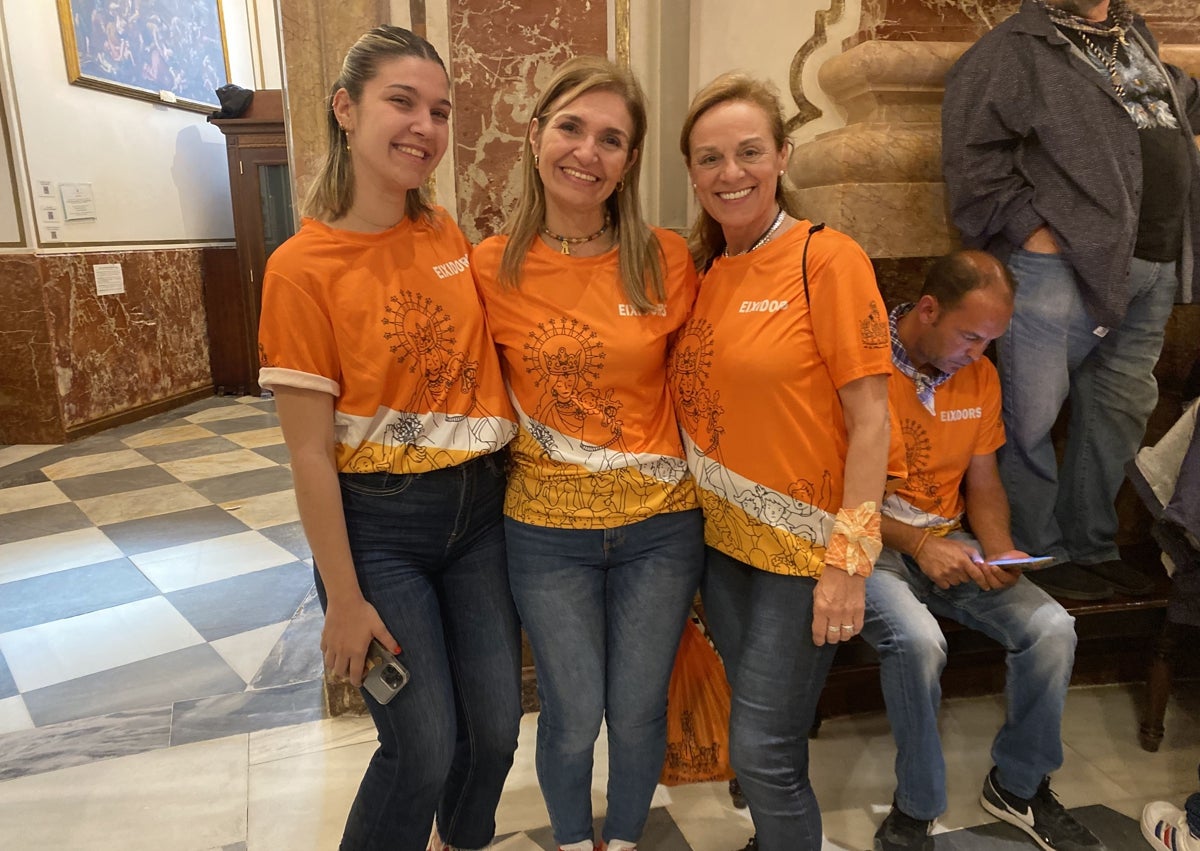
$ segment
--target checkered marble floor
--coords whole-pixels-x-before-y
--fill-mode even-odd
[[[0,848],[24,851],[149,851],[268,851],[335,848],[358,783],[376,744],[369,718],[324,718],[318,640],[322,622],[284,450],[270,400],[214,398],[60,447],[0,447]],[[1200,749],[1200,690],[1193,682],[1176,688],[1167,715],[1167,735],[1159,754],[1141,752],[1134,737],[1142,691],[1137,685],[1071,689],[1064,721],[1065,763],[1052,782],[1066,806],[1088,808],[1097,819],[1136,818],[1148,799],[1181,801],[1195,788]],[[811,746],[812,779],[822,807],[826,851],[866,849],[892,798],[895,749],[885,715],[827,719]],[[992,737],[1004,720],[1002,696],[946,702],[940,720],[948,774],[949,808],[937,825],[938,850],[1015,851],[1032,847],[1009,827],[996,824],[976,803]],[[642,846],[645,851],[737,851],[753,830],[746,811],[733,809],[724,783],[658,789]],[[520,746],[497,813],[497,851],[543,851],[554,848],[534,766],[536,714],[522,720]],[[603,811],[608,759],[603,734],[597,745],[592,801],[598,817]],[[1114,851],[1143,847],[1135,844],[1109,844]]]
[[[0,752],[0,779],[248,730],[322,717],[320,663],[314,634],[320,627],[308,550],[299,524],[287,455],[271,400],[212,398],[136,423],[24,457],[0,468]]]

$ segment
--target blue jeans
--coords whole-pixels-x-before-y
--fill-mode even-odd
[[[1141,443],[1147,421],[1157,402],[1158,390],[1153,371],[1162,348],[1165,324],[1172,310],[1176,287],[1175,264],[1133,260],[1129,283],[1133,297],[1123,322],[1100,337],[1082,302],[1073,270],[1060,256],[1016,250],[1008,262],[1018,285],[1011,327],[998,342],[1007,443],[998,454],[1001,477],[1012,500],[1013,537],[1018,547],[1032,554],[1054,556],[1057,560],[1089,564],[1120,558],[1114,542],[1119,524],[1114,502],[1127,465]],[[1065,399],[1071,399],[1069,436],[1060,474],[1050,433]]]
[[[386,706],[362,692],[379,734],[380,745],[369,764],[348,817],[340,848],[424,851],[435,812],[441,837],[458,848],[479,849],[494,838],[496,807],[516,749],[521,713],[519,627],[508,584],[502,511],[505,481],[501,459],[487,455],[464,464],[423,474],[341,474],[341,493],[350,547],[360,586],[402,648],[401,660],[412,674],[409,684]],[[318,587],[323,606],[326,598],[318,575]]]
[[[946,662],[946,642],[934,615],[950,618],[999,642],[1007,652],[1007,721],[994,739],[991,754],[1004,789],[1021,797],[1033,797],[1044,777],[1062,765],[1061,718],[1073,664],[1076,641],[1073,619],[1055,600],[1024,577],[1007,589],[986,592],[970,581],[942,591],[908,557],[886,547],[866,583],[866,608],[862,636],[880,653],[881,683],[891,728],[897,745],[895,803],[910,817],[933,820],[947,808],[945,767],[937,725],[941,692],[939,680]],[[950,536],[978,549],[978,543],[966,533],[956,532]]]
[[[608,801],[603,840],[639,841],[665,757],[667,688],[680,638],[703,568],[703,523],[699,509],[658,515],[630,525],[607,530],[565,529],[536,526],[505,518],[512,591],[534,655],[541,708],[538,723],[536,769],[557,844],[563,845],[592,839],[591,785],[594,747],[602,720],[607,722],[609,753]]]
[[[750,808],[761,851],[819,851],[823,843],[819,806],[808,778],[808,738],[818,700],[834,656],[836,645],[815,646],[811,637],[814,579],[767,573],[710,548],[706,548],[706,574],[701,591],[710,632],[721,655],[732,690],[730,729],[730,759]]]

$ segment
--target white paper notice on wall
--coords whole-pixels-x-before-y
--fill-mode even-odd
[[[121,294],[125,292],[122,268],[120,264],[94,264],[93,268],[96,285],[96,295],[106,295]]]
[[[52,202],[40,202],[38,210],[38,218],[43,223],[53,225],[61,225],[64,220],[62,212],[56,204]]]
[[[96,219],[96,209],[92,186],[90,183],[62,183],[59,187],[66,221]]]
[[[37,181],[37,197],[49,199],[53,197],[53,185],[52,181]]]

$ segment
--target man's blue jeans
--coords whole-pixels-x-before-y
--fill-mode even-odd
[[[946,642],[934,615],[950,618],[999,642],[1007,651],[1006,722],[994,740],[991,754],[1004,789],[1021,797],[1033,797],[1044,777],[1062,765],[1061,718],[1073,663],[1076,640],[1073,618],[1052,598],[1025,577],[1006,590],[984,591],[972,581],[940,590],[909,557],[886,547],[866,583],[866,610],[862,635],[880,654],[882,691],[897,747],[895,804],[910,817],[931,821],[947,808],[945,768],[937,722],[941,694],[940,677],[946,662]],[[957,531],[950,536],[978,549],[978,544],[967,534]]]
[[[557,844],[563,845],[592,839],[591,787],[594,745],[603,719],[607,724],[609,760],[607,803],[603,840],[639,841],[665,757],[667,688],[681,634],[703,570],[703,522],[699,509],[658,515],[626,526],[602,530],[549,528],[505,519],[512,591],[534,655],[541,708],[538,723],[536,769]]]
[[[371,759],[350,812],[341,844],[343,850],[425,851],[435,811],[440,835],[456,848],[480,849],[494,838],[496,806],[513,759],[521,717],[519,628],[506,570],[502,506],[505,485],[502,459],[486,456],[458,466],[422,474],[341,474],[340,483],[348,536],[360,587],[402,649],[400,659],[412,673],[410,683],[385,706],[363,693],[379,733],[380,746]],[[323,605],[326,597],[318,575],[318,588]]]
[[[1129,283],[1133,297],[1124,321],[1101,337],[1082,302],[1073,270],[1061,256],[1016,250],[1008,264],[1018,283],[1013,319],[1007,332],[998,342],[1007,443],[998,453],[1001,476],[1012,501],[1013,536],[1018,547],[1032,554],[1054,556],[1057,560],[1089,564],[1120,558],[1114,540],[1119,526],[1114,502],[1127,465],[1141,443],[1147,420],[1157,401],[1158,391],[1153,372],[1162,348],[1166,322],[1171,312],[1176,289],[1175,264],[1133,260]],[[1060,475],[1050,431],[1068,394],[1071,400],[1069,433]]]
[[[819,851],[822,845],[821,815],[808,776],[808,738],[818,700],[834,656],[836,645],[815,646],[811,637],[814,579],[768,573],[732,558],[710,547],[706,549],[707,568],[701,591],[709,628],[721,655],[732,690],[730,729],[730,760],[748,802],[761,851]]]

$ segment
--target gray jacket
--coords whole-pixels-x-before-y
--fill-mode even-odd
[[[1041,225],[1048,225],[1076,273],[1084,303],[1094,319],[1105,327],[1119,325],[1129,305],[1128,281],[1141,201],[1142,165],[1138,131],[1109,84],[1031,0],[1025,0],[1018,12],[977,41],[948,73],[942,115],[942,161],[951,214],[966,246],[987,249],[1003,260]],[[1192,302],[1200,286],[1195,279],[1200,241],[1200,158],[1189,127],[1200,128],[1200,83],[1172,65],[1162,66],[1175,86],[1174,110],[1190,140],[1191,165],[1179,267],[1180,302]],[[1127,37],[1140,40],[1148,55],[1157,57],[1157,44],[1139,16]]]

